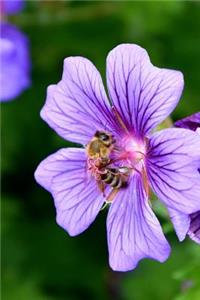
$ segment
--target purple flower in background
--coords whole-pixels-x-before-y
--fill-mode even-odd
[[[178,237],[180,241],[184,240],[186,236],[187,233],[191,239],[200,244],[200,210],[194,213],[188,215],[175,210],[170,210],[169,212],[176,231]],[[177,121],[174,125],[178,127],[186,128],[191,130],[196,131],[197,134],[199,134],[199,140],[200,138],[200,112],[194,114],[183,119]],[[199,173],[200,171],[200,160],[199,162]]]
[[[25,35],[21,32],[14,26],[6,23],[1,23],[1,32],[0,41],[1,45],[0,52],[0,63],[1,67],[0,78],[0,101],[8,101],[20,95],[20,93],[30,86],[30,61],[29,52],[28,41]]]
[[[110,52],[107,58],[107,84],[111,106],[108,100],[99,72],[89,60],[81,57],[70,57],[65,59],[62,80],[56,85],[52,85],[48,88],[46,102],[41,112],[41,117],[63,138],[83,145],[83,148],[74,148],[62,149],[46,158],[38,167],[35,173],[36,181],[50,192],[54,198],[57,215],[56,222],[72,236],[82,233],[93,222],[105,201],[109,201],[110,205],[107,220],[107,234],[109,253],[109,262],[112,269],[120,271],[127,271],[135,268],[139,260],[146,257],[163,262],[168,258],[170,251],[170,246],[165,238],[158,220],[152,210],[149,201],[149,189],[151,188],[168,208],[173,208],[183,213],[190,214],[200,209],[200,187],[198,183],[200,178],[197,168],[197,161],[200,157],[200,141],[195,132],[183,129],[168,129],[152,134],[151,131],[169,115],[176,106],[180,98],[184,84],[182,74],[177,71],[162,69],[153,66],[146,51],[137,45],[125,44],[117,47]],[[112,140],[109,154],[108,165],[99,169],[98,158],[92,160],[89,155],[88,147],[100,134],[103,142],[108,144],[109,136]],[[99,188],[99,183],[103,183],[104,188]]]
[[[21,32],[14,26],[4,22],[0,22],[1,32],[0,40],[1,44],[0,53],[0,65],[1,69],[0,76],[0,85],[1,89],[0,94],[0,101],[8,101],[13,99],[20,95],[24,90],[30,86],[30,61],[29,52],[28,41],[25,35]],[[0,11],[2,15],[14,14],[19,12],[23,9],[24,5],[24,1],[20,0],[0,0]]]
[[[176,127],[189,129],[194,131],[198,128],[200,128],[200,112],[198,112],[192,115],[177,121],[176,121],[174,125],[176,126]]]
[[[0,6],[1,12],[2,14],[11,15],[15,14],[21,11],[22,9],[23,11],[24,5],[24,0],[0,0]]]

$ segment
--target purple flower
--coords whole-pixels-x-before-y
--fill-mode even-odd
[[[48,88],[46,102],[41,112],[41,117],[63,138],[84,145],[81,149],[74,148],[62,149],[42,161],[35,172],[36,181],[50,192],[54,199],[57,213],[56,222],[72,236],[82,233],[93,222],[105,201],[111,202],[107,219],[107,234],[109,253],[109,262],[112,269],[120,271],[127,271],[135,268],[140,259],[147,257],[163,262],[168,258],[170,251],[170,246],[165,238],[158,220],[152,210],[149,201],[149,189],[151,188],[168,208],[173,208],[183,213],[190,214],[200,208],[200,187],[198,183],[200,176],[197,170],[197,161],[200,157],[200,141],[196,133],[183,129],[168,129],[152,134],[151,131],[171,113],[179,101],[184,85],[182,74],[177,71],[162,69],[153,66],[146,51],[137,45],[125,44],[117,47],[110,52],[107,58],[107,84],[110,101],[108,101],[99,72],[89,60],[81,57],[70,57],[65,59],[62,80],[56,85],[52,85]],[[106,133],[114,138],[108,166],[99,170],[95,160],[92,169],[87,147],[99,132]],[[98,183],[102,183],[99,178],[103,181],[105,174],[110,175],[111,183],[115,186],[114,180],[117,169],[118,181],[126,178],[126,184],[118,189],[106,184],[105,190],[100,190]],[[128,175],[122,174],[121,170],[129,170]]]
[[[30,83],[30,62],[28,45],[28,41],[25,35],[21,32],[14,26],[6,23],[0,23],[1,31],[0,44],[1,42],[0,55],[1,68],[0,77],[0,84],[1,88],[0,95],[0,101],[8,101],[20,95],[22,91],[29,87]]]
[[[200,128],[200,112],[198,112],[192,115],[177,121],[176,121],[174,125],[176,126],[176,127],[189,129],[194,131],[198,128]]]
[[[186,236],[187,233],[191,239],[200,244],[200,210],[188,215],[180,212],[176,210],[170,210],[169,212],[176,231],[178,237],[180,241],[184,240]],[[194,114],[183,119],[179,120],[175,122],[175,126],[189,129],[195,131],[199,134],[199,140],[200,138],[200,112]],[[199,163],[199,173],[200,171],[200,161]]]
[[[24,5],[24,0],[0,0],[0,7],[1,11],[3,14],[12,15],[17,13],[21,11],[22,9],[23,11]]]

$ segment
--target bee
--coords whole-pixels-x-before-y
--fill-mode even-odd
[[[130,169],[127,167],[110,167],[114,161],[110,159],[110,155],[114,147],[115,141],[112,135],[104,131],[96,131],[93,138],[91,140],[86,146],[86,152],[88,157],[87,164],[87,168],[90,172],[90,173],[95,179],[97,183],[98,189],[102,192],[106,199],[106,202],[111,202],[119,190],[127,185],[130,172]],[[109,195],[106,198],[105,192],[106,186],[110,186],[112,189]]]
[[[108,203],[112,202],[115,197],[120,189],[126,187],[128,183],[128,178],[130,174],[130,169],[127,167],[114,167],[110,168],[105,168],[105,170],[104,174],[101,174],[101,182],[97,185],[102,188],[103,188],[103,192],[104,194],[105,186],[106,184],[112,187],[113,188],[109,194],[106,198],[106,202]]]
[[[97,160],[99,159],[101,163],[106,162],[106,164],[109,160],[109,157],[114,145],[115,141],[112,135],[106,132],[102,131],[96,131],[95,135],[94,136],[91,141],[87,144],[86,148],[86,152],[88,156],[89,159],[93,160]]]
[[[99,174],[99,179],[97,180],[97,184],[100,190],[104,195],[106,199],[106,202],[112,202],[114,198],[120,189],[126,187],[128,183],[128,178],[130,174],[130,169],[127,167],[107,167],[100,173]],[[108,196],[105,196],[105,191],[106,185],[108,185],[113,188],[112,189]]]
[[[126,186],[127,184],[127,179],[130,172],[128,167],[114,167],[112,168],[105,168],[105,172],[100,175],[101,180],[106,184],[116,189],[119,189]]]

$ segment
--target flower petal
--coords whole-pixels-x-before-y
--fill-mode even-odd
[[[174,226],[176,233],[180,241],[182,241],[185,239],[186,235],[187,233],[191,239],[200,244],[200,211],[193,213],[189,215],[184,214],[179,212],[180,211],[169,209],[170,217]]]
[[[179,240],[182,241],[184,240],[188,232],[190,225],[190,215],[189,215],[182,213],[179,211],[169,208],[168,210],[170,217],[170,218],[172,222]]]
[[[62,79],[57,85],[53,85],[48,88],[46,102],[41,112],[41,116],[48,124],[51,127],[60,135],[64,138],[78,143],[85,144],[89,141],[94,134],[96,130],[104,130],[109,129],[110,123],[112,122],[112,118],[107,98],[100,75],[94,65],[87,59],[80,57],[69,57],[64,60],[64,69]]]
[[[110,96],[115,107],[121,115],[123,121],[129,130],[132,128],[136,135],[145,135],[153,128],[165,119],[173,110],[176,106],[180,98],[184,85],[182,73],[177,71],[157,68],[152,65],[145,49],[133,44],[122,44],[113,49],[109,54],[107,58],[107,83]]]
[[[1,66],[0,79],[0,101],[8,101],[20,95],[23,91],[29,87],[31,83],[30,76],[30,72],[31,64],[29,54],[29,45],[27,37],[16,27],[12,25],[5,23],[0,23],[0,33],[1,31],[0,42],[1,45],[0,50],[0,62]]]
[[[189,237],[196,242],[200,244],[200,211],[197,212],[190,215],[190,221],[191,219],[190,227],[188,233]]]
[[[167,259],[170,251],[170,248],[167,241],[164,236],[160,225],[157,219],[149,205],[146,195],[143,188],[141,179],[136,173],[131,180],[127,189],[119,191],[109,210],[107,222],[107,233],[109,252],[109,262],[112,269],[118,271],[126,271],[134,269],[137,265],[138,261],[144,258],[151,258],[163,262]]]
[[[194,114],[180,120],[176,121],[174,125],[177,127],[186,128],[194,131],[198,128],[200,128],[200,112],[198,112]]]
[[[2,6],[1,8],[3,13],[8,15],[12,15],[18,13],[22,10],[23,10],[23,9],[25,5],[25,1],[23,0],[1,0],[0,6]]]
[[[86,162],[85,151],[82,149],[77,149],[70,148],[66,149],[62,149],[51,155],[41,162],[36,171],[35,174],[36,181],[46,189],[51,192],[55,203],[57,214],[57,223],[67,231],[72,236],[79,234],[89,227],[89,225],[93,222],[102,206],[104,201],[103,195],[99,190],[95,181],[91,178],[87,178],[86,173]]]
[[[169,129],[163,130],[154,134],[149,141],[149,149],[147,155],[147,169],[150,185],[159,198],[170,208],[174,209],[186,214],[190,214],[200,209],[200,175],[198,171],[200,160],[200,139],[198,134],[190,130],[174,128],[175,129]]]

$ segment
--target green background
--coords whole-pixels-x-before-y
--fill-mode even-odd
[[[69,147],[70,143],[63,140],[40,119],[39,112],[45,100],[47,86],[60,80],[62,72],[63,59],[68,56],[75,55],[85,56],[93,61],[100,70],[105,81],[105,58],[110,49],[121,43],[136,43],[147,49],[153,62],[157,66],[181,70],[185,77],[185,90],[181,101],[172,116],[174,120],[196,112],[200,107],[199,89],[200,51],[200,3],[179,1],[163,2],[125,2],[32,1],[28,1],[24,11],[15,16],[9,17],[10,22],[17,25],[29,37],[32,62],[32,86],[15,100],[2,105],[2,195],[1,199],[2,223],[2,284],[3,300],[89,300],[93,299],[140,300],[146,299],[161,300],[200,300],[200,247],[190,240],[179,243],[161,205],[156,204],[155,208],[172,247],[172,253],[168,261],[163,264],[148,260],[141,261],[137,269],[132,272],[124,273],[112,272],[108,265],[105,222],[107,211],[102,211],[92,226],[84,233],[77,237],[71,238],[55,224],[55,211],[51,195],[35,183],[33,174],[39,162],[47,156],[62,147]]]

